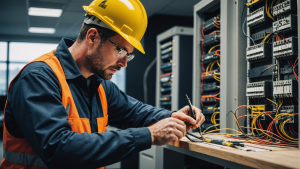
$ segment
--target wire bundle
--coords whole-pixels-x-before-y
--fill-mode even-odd
[[[295,70],[296,66],[298,65],[297,60],[298,62],[298,57],[297,57],[294,63],[294,65],[291,61],[290,59],[289,61],[293,69],[293,73],[297,81],[298,83],[299,81],[298,80],[298,76]]]

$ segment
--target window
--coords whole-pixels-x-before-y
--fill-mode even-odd
[[[126,92],[125,89],[125,82],[126,78],[125,80],[126,76],[126,69],[123,68],[119,71],[118,71],[112,76],[111,81],[115,83],[122,91]]]
[[[0,42],[0,96],[6,95],[7,88],[12,79],[16,76],[19,71],[29,62],[33,60],[46,53],[50,52],[55,49],[56,49],[57,45],[58,44],[40,43],[35,43],[13,42],[9,42],[11,43],[4,42]],[[125,92],[125,69],[121,69],[121,71],[117,71],[112,77],[111,81],[115,83],[121,90]],[[7,58],[7,48],[9,48],[9,55]],[[7,75],[7,71],[8,73],[8,78]]]
[[[2,95],[6,95],[6,94],[7,82],[6,84],[7,79],[6,75],[7,69],[7,42],[0,42],[0,96]]]
[[[6,61],[7,59],[7,42],[0,42],[0,61]]]
[[[11,81],[17,74],[27,63],[44,54],[50,52],[55,49],[56,49],[57,45],[58,44],[40,43],[35,43],[13,42],[9,42],[11,43],[4,42],[0,42],[0,96],[2,95],[6,95],[6,93],[8,85]],[[7,58],[7,46],[9,49],[9,55]],[[8,78],[7,75],[7,70],[8,72]]]
[[[12,62],[24,62],[26,63],[31,61],[46,53],[48,53],[57,48],[57,44],[36,43],[29,43],[15,42],[11,42],[9,45],[9,61]]]

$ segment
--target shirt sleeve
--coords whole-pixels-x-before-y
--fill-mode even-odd
[[[137,100],[130,96],[126,94],[116,86],[113,82],[109,81],[104,81],[106,82],[102,82],[106,93],[108,105],[108,113],[109,117],[108,124],[115,127],[122,129],[133,127],[145,127],[150,125],[160,120],[165,118],[170,117],[173,112],[165,109],[154,107]]]
[[[120,131],[111,131],[103,133],[82,133],[72,132],[68,119],[67,114],[61,101],[61,87],[53,71],[47,65],[39,69],[31,69],[26,67],[25,74],[17,80],[9,95],[7,108],[12,112],[16,123],[9,123],[6,125],[17,125],[20,131],[29,144],[49,168],[93,168],[105,166],[128,158],[140,151],[147,149],[151,147],[151,141],[147,140],[150,132],[146,127],[137,129],[133,128]]]

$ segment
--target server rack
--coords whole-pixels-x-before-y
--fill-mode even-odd
[[[219,117],[220,121],[216,121],[220,126],[220,128],[230,128],[237,129],[234,118],[228,114],[227,116],[229,110],[234,110],[239,105],[246,104],[246,94],[245,90],[246,80],[246,61],[243,57],[246,46],[246,40],[243,36],[241,26],[241,22],[239,17],[246,0],[237,1],[227,0],[203,0],[194,6],[194,36],[193,67],[193,104],[208,113],[204,115],[209,117],[206,121],[206,125],[202,125],[202,129],[212,125],[210,116],[217,111],[219,111]],[[220,93],[219,98],[221,100],[213,102],[211,98],[207,99],[206,97],[207,93],[203,92],[203,85],[208,81],[203,76],[209,64],[204,63],[205,70],[202,69],[206,54],[208,54],[210,49],[216,44],[220,44],[220,53],[220,66],[219,70],[220,76],[220,82],[209,85],[217,85],[219,89],[213,95]],[[202,39],[206,37],[215,30],[219,30],[220,41],[202,47]],[[209,30],[209,25],[211,18],[218,17],[219,13],[220,25],[219,24],[220,29],[213,29]],[[205,22],[204,29],[208,29],[204,34],[205,37],[203,37],[202,29]],[[212,101],[211,103],[203,103],[204,98],[207,101]],[[238,114],[243,116],[243,111]],[[205,76],[209,76],[209,72],[205,74]],[[206,111],[212,109],[214,110],[208,112]],[[203,53],[204,51],[204,60],[202,56]],[[215,106],[218,101],[217,107]],[[217,82],[216,80],[212,82]]]
[[[192,67],[191,67],[193,59],[192,55],[193,47],[193,28],[184,27],[180,26],[175,26],[157,36],[157,59],[156,100],[156,106],[164,108],[171,110],[178,110],[188,104],[185,98],[185,94],[192,95]]]

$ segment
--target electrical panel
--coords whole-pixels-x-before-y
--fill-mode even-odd
[[[280,113],[284,113],[293,114],[298,113],[299,110],[298,107],[299,106],[293,105],[289,106],[282,106],[279,111],[279,115]],[[297,118],[295,118],[292,116],[289,117],[291,120],[286,123],[295,123],[293,122],[298,121]]]
[[[270,81],[259,81],[261,82],[256,82],[247,84],[246,89],[246,96],[252,98],[259,98],[264,97],[262,98],[269,97],[272,95],[272,89],[271,91],[272,86],[272,82]]]
[[[287,123],[298,125],[297,116],[294,118],[295,111],[298,113],[298,55],[298,34],[297,11],[297,0],[289,0],[271,1],[273,0],[256,1],[248,0],[247,7],[247,38],[247,46],[246,50],[247,66],[247,79],[246,92],[248,109],[247,110],[248,117],[247,118],[247,134],[252,135],[258,135],[262,139],[265,134],[259,131],[255,132],[252,128],[254,124],[261,129],[271,131],[286,138],[294,136],[290,129],[287,133],[282,133],[287,127],[281,126]],[[276,124],[270,125],[276,116]],[[276,130],[275,125],[281,130]],[[264,123],[260,123],[263,119]],[[289,135],[286,137],[284,134]]]
[[[285,16],[277,21],[273,22],[273,32],[284,31],[297,31],[297,16],[292,14],[291,15]]]
[[[204,41],[203,46],[207,47],[206,46],[218,43],[220,43],[220,34],[217,30],[216,32],[214,32],[204,37],[203,40]]]
[[[273,57],[276,59],[284,58],[293,56],[297,56],[298,54],[298,38],[296,37],[289,37],[291,38],[287,38],[284,40],[277,41],[273,43]]]
[[[265,11],[265,7],[263,6],[260,8],[259,8],[256,10],[250,13],[247,17],[247,25],[250,27],[256,26],[262,24],[266,24],[264,23],[269,22],[271,21],[269,17],[267,15]]]
[[[273,111],[272,110],[273,107],[269,105],[249,105],[249,106],[251,109],[251,114],[255,116],[253,116],[251,116],[252,119],[256,116],[254,115],[259,115],[259,114],[264,113],[269,111]],[[260,117],[261,120],[265,120],[266,118],[264,114],[262,114]]]
[[[292,12],[297,10],[297,0],[287,0],[283,2],[278,4],[273,7],[273,15],[274,17],[279,15],[284,14],[288,12]]]
[[[246,57],[247,55],[247,60],[258,61],[262,59],[266,59],[271,58],[272,52],[271,53],[272,49],[272,45],[267,43],[263,43],[259,44],[248,47],[247,47],[246,51],[247,50]]]
[[[298,95],[298,82],[296,80],[292,80],[291,79],[287,80],[283,80],[275,81],[273,83],[273,96],[276,98],[295,97]]]
[[[186,65],[192,65],[192,45],[193,41],[192,36],[192,28],[177,26],[169,29],[162,33],[157,36],[157,65],[156,98],[156,106],[159,107],[171,110],[178,110],[183,107],[188,103],[185,98],[185,94],[191,95],[192,94],[190,81],[192,81],[192,68],[187,68]]]

